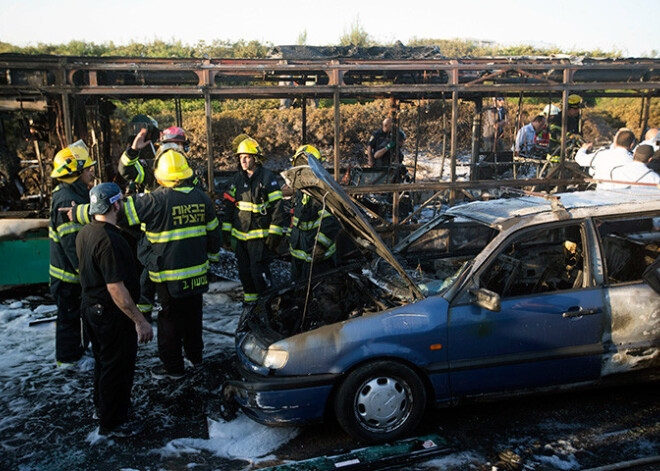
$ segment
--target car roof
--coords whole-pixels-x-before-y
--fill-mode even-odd
[[[631,212],[642,212],[656,209],[660,209],[660,190],[654,188],[640,189],[603,190],[564,193],[551,195],[547,198],[539,196],[528,196],[516,198],[472,202],[450,208],[446,213],[447,215],[460,216],[471,219],[501,230],[518,223],[525,219],[533,219],[537,222],[593,216],[601,216]]]

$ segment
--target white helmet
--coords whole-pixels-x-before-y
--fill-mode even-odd
[[[547,117],[550,116],[554,116],[559,114],[561,110],[557,106],[550,104],[551,105],[546,105],[543,110],[542,114]]]

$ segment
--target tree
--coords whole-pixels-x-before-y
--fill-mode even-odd
[[[307,31],[305,28],[298,36],[298,38],[296,44],[299,45],[306,45],[307,43]]]

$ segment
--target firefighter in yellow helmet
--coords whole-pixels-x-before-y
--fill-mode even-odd
[[[289,250],[291,257],[291,277],[294,282],[308,279],[311,270],[314,275],[332,269],[336,264],[336,247],[335,240],[340,228],[338,221],[318,202],[298,190],[294,196],[294,202],[292,211],[291,229],[289,235]],[[326,160],[314,146],[304,144],[297,149],[291,160],[293,166],[308,165],[308,159],[314,158],[323,164]]]
[[[180,379],[184,374],[184,361],[182,347],[186,358],[195,365],[201,363],[203,347],[202,336],[202,294],[208,290],[207,274],[210,261],[218,261],[221,244],[221,232],[213,204],[207,195],[198,187],[194,185],[194,175],[185,156],[177,150],[169,149],[159,156],[154,175],[160,186],[152,192],[128,198],[125,205],[125,215],[129,225],[140,225],[150,245],[148,260],[146,267],[150,280],[154,282],[162,309],[158,316],[158,344],[159,356],[163,364],[152,371],[152,375],[157,378]]]
[[[59,366],[70,366],[82,358],[87,342],[81,335],[80,295],[81,291],[78,269],[78,260],[75,247],[76,235],[83,225],[70,221],[62,209],[69,208],[74,204],[89,203],[89,190],[93,184],[93,162],[86,146],[81,140],[73,144],[60,150],[54,157],[51,177],[58,182],[53,191],[50,210],[49,234],[50,244],[50,289],[58,307],[56,330],[56,360]]]
[[[284,232],[285,218],[282,206],[282,193],[274,173],[263,167],[263,153],[258,143],[253,138],[245,137],[235,146],[235,152],[239,161],[239,169],[229,182],[227,190],[224,194],[225,206],[223,214],[223,236],[226,248],[233,247],[237,258],[239,275],[244,291],[244,301],[248,303],[256,301],[260,293],[272,285],[269,264],[277,250]]]
[[[568,147],[576,147],[575,151],[582,144],[581,115],[581,110],[583,107],[583,101],[581,96],[576,94],[570,94],[568,97],[568,106],[566,111],[567,117],[567,125],[566,130],[568,141]],[[550,135],[548,157],[551,161],[560,162],[561,138],[563,110],[553,107],[559,111],[548,116],[549,137]]]

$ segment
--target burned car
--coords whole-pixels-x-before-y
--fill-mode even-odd
[[[350,199],[315,160],[283,172],[288,183],[323,202],[368,256],[361,262],[343,267],[303,284],[264,294],[255,305],[243,313],[237,333],[237,350],[241,379],[226,383],[225,393],[232,396],[248,416],[264,424],[298,424],[334,416],[347,433],[367,442],[390,440],[413,432],[427,407],[452,405],[462,401],[654,378],[660,365],[660,296],[641,280],[643,272],[660,254],[660,192],[627,190],[566,193],[552,198],[526,197],[469,203],[449,209],[389,250]]]

